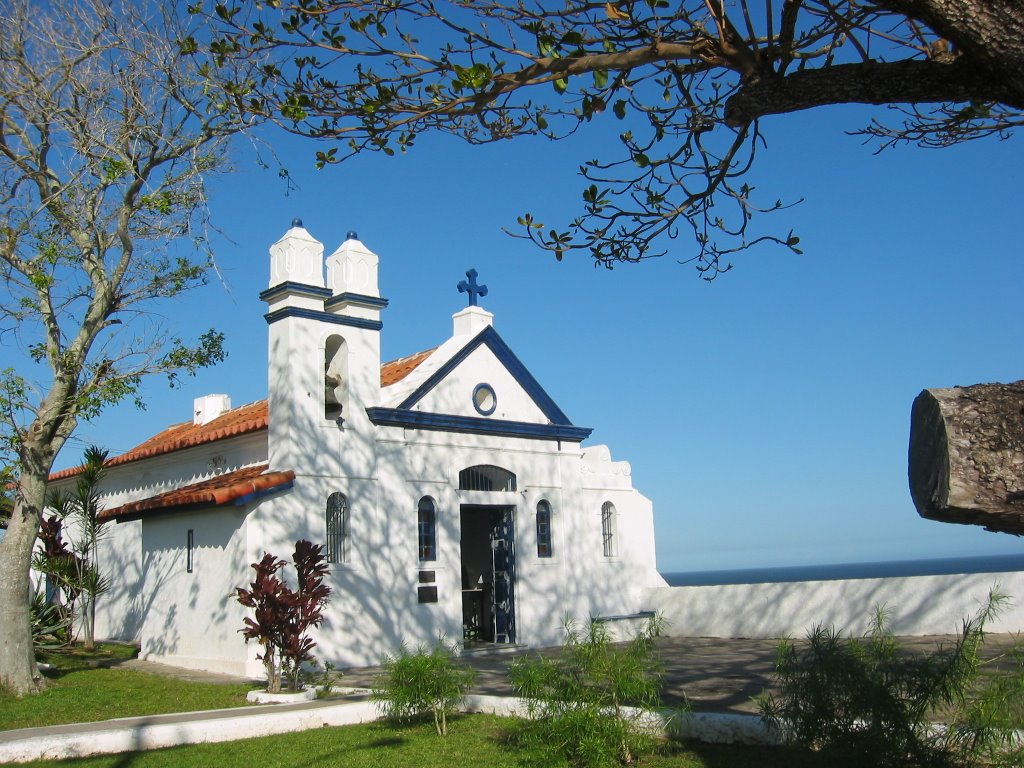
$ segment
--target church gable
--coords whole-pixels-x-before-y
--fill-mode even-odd
[[[488,327],[463,347],[404,400],[398,407],[418,411],[473,417],[480,416],[497,419],[546,424],[550,423],[569,424],[568,419],[513,353],[492,327]]]
[[[481,345],[474,349],[429,390],[407,406],[412,410],[469,417],[481,417],[543,424],[552,421],[532,398],[525,388],[486,345]]]
[[[371,418],[376,424],[515,436],[582,441],[592,430],[574,426],[492,327],[488,325],[474,337],[457,345],[449,343],[438,349],[433,357],[413,375],[387,407],[367,409]]]

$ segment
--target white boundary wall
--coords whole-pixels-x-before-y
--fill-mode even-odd
[[[908,636],[958,633],[964,619],[979,611],[993,587],[1010,598],[1004,611],[986,628],[991,632],[1015,633],[1024,629],[1024,572],[1005,572],[862,579],[657,588],[647,591],[643,607],[660,612],[668,622],[666,632],[668,636],[751,638],[802,637],[817,625],[832,625],[854,635],[866,632],[875,606],[885,606],[890,612],[890,628],[895,634]]]

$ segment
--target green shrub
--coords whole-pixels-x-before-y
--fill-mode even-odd
[[[526,700],[527,716],[519,731],[519,739],[531,753],[541,755],[540,761],[550,764],[566,761],[575,766],[595,767],[629,763],[654,747],[655,734],[644,724],[661,705],[661,669],[653,639],[660,633],[662,621],[654,617],[634,640],[625,644],[615,644],[611,640],[606,623],[591,619],[584,634],[570,621],[566,621],[566,643],[559,656],[518,660],[511,666],[510,675],[516,693]]]
[[[37,585],[30,598],[30,616],[33,645],[36,652],[52,650],[70,645],[71,641],[71,618],[64,606],[47,601],[44,589]]]
[[[802,647],[787,640],[779,644],[776,665],[780,696],[768,694],[758,700],[762,716],[769,726],[780,730],[789,742],[829,753],[839,765],[946,767],[950,766],[1019,765],[1020,749],[1015,729],[1020,726],[1024,689],[1024,659],[1017,647],[1004,657],[984,661],[982,654],[986,624],[999,612],[1007,598],[992,591],[986,605],[974,616],[966,620],[953,646],[915,655],[903,650],[889,629],[888,612],[877,608],[868,633],[862,637],[846,637],[833,628],[815,627]]]
[[[447,717],[457,710],[475,678],[475,670],[454,663],[455,647],[447,644],[441,639],[431,650],[419,645],[414,652],[403,644],[395,655],[385,656],[383,673],[376,680],[371,696],[387,719],[397,722],[409,722],[432,713],[437,735],[447,735]]]

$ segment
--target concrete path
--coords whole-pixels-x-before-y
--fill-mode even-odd
[[[0,764],[37,759],[55,759],[107,752],[133,751],[181,744],[229,740],[326,726],[365,722],[376,718],[376,710],[365,695],[343,698],[334,698],[299,704],[255,706],[223,710],[164,715],[6,731],[0,731]],[[664,701],[670,706],[688,699],[696,716],[693,720],[719,729],[724,722],[732,730],[756,729],[756,706],[752,698],[771,686],[776,644],[773,640],[705,638],[658,638],[658,644],[664,665]],[[513,694],[507,678],[508,665],[525,654],[554,654],[558,649],[535,651],[519,649],[511,652],[473,654],[463,658],[478,671],[474,689],[477,710],[494,711],[504,706],[495,697],[508,701]],[[245,678],[193,671],[136,659],[122,662],[115,666],[199,682],[227,683],[248,682]],[[370,687],[380,668],[346,670],[339,683],[353,688]],[[953,636],[903,638],[905,648],[928,651],[954,640]],[[993,655],[1012,644],[1013,636],[992,634],[985,645]]]

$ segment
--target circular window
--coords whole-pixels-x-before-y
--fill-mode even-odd
[[[493,388],[488,384],[480,384],[475,387],[473,394],[473,404],[476,411],[482,415],[487,416],[491,415],[496,409],[496,395]]]

